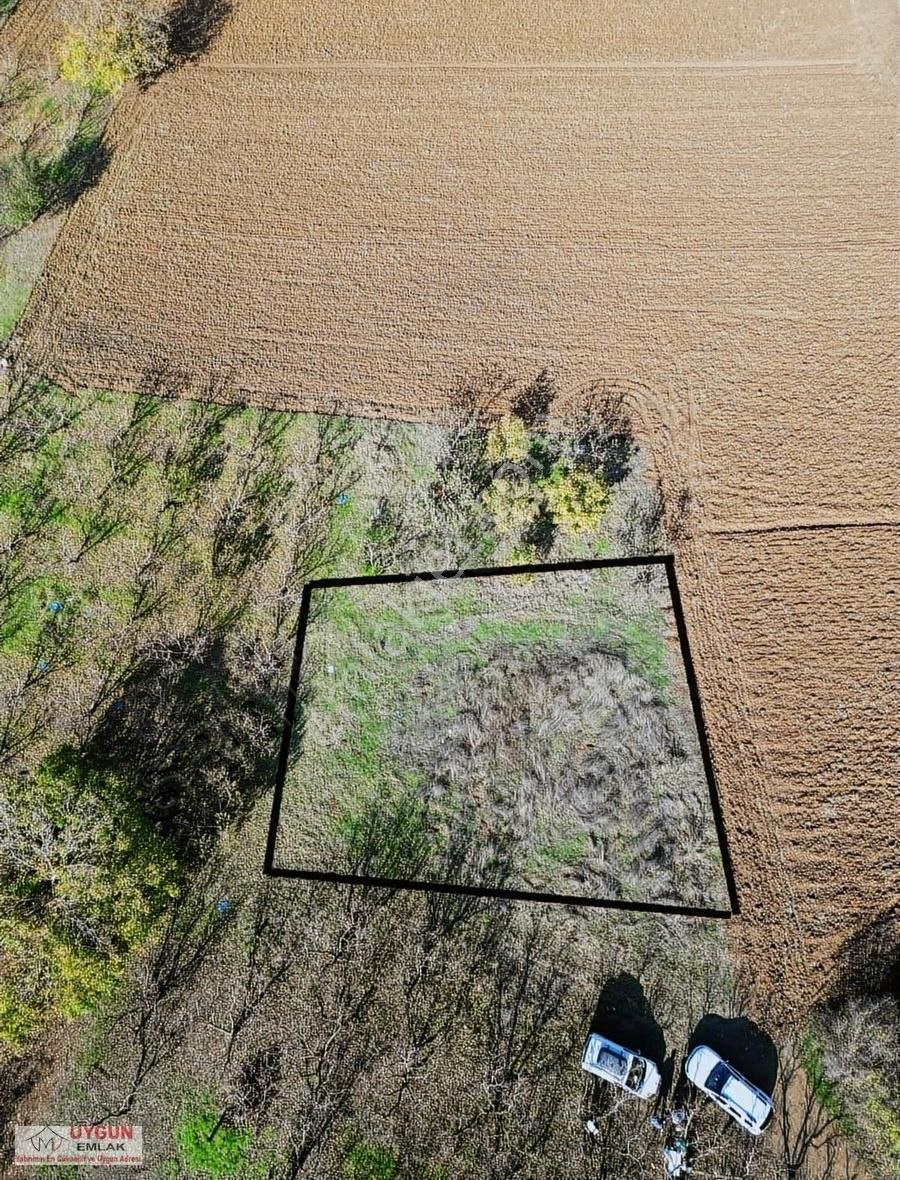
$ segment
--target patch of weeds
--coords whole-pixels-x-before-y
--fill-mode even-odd
[[[575,868],[583,864],[589,848],[589,837],[587,832],[578,832],[534,849],[528,858],[527,867],[530,871],[548,872],[560,868]]]
[[[457,619],[461,619],[472,616],[478,611],[480,604],[480,599],[476,593],[469,591],[465,591],[453,596],[450,603],[450,608]]]
[[[358,798],[339,815],[334,827],[344,843],[348,862],[354,872],[363,875],[390,878],[412,878],[420,875],[436,848],[436,842],[429,829],[427,806],[418,798],[414,789],[394,790],[383,788]]]
[[[25,308],[31,290],[28,285],[17,280],[7,273],[0,288],[0,344],[5,343],[13,332]]]
[[[93,1017],[81,1040],[77,1057],[77,1066],[80,1073],[89,1074],[98,1067],[102,1065],[107,1051],[106,1037],[108,1032],[106,1022],[101,1018]]]
[[[666,644],[662,636],[643,623],[635,622],[617,623],[612,630],[613,635],[622,645],[628,669],[638,674],[659,691],[667,689],[670,684],[666,663]]]
[[[857,1133],[856,1124],[847,1112],[834,1084],[826,1076],[824,1065],[825,1046],[821,1036],[817,1029],[811,1025],[807,1029],[801,1044],[801,1060],[811,1089],[820,1106],[848,1137],[855,1137]]]
[[[533,620],[480,620],[475,626],[471,642],[478,646],[492,641],[515,646],[531,646],[551,641],[561,642],[567,637],[568,629],[565,624],[549,618],[541,618]]]
[[[189,1173],[211,1178],[245,1175],[254,1138],[252,1129],[232,1126],[223,1120],[211,1098],[205,1097],[188,1105],[175,1129],[175,1140],[181,1161]]]
[[[399,1162],[395,1153],[380,1144],[351,1138],[345,1149],[342,1164],[342,1174],[349,1180],[400,1180]]]
[[[398,510],[385,496],[378,501],[376,510],[365,531],[362,548],[364,559],[363,569],[365,574],[370,575],[377,574],[385,571],[398,544],[402,525],[402,518]]]

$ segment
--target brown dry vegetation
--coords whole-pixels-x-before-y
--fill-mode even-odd
[[[459,847],[477,850],[485,880],[473,884],[633,902],[730,909],[699,742],[674,626],[666,620],[670,591],[661,566],[533,575],[356,586],[315,592],[304,651],[303,683],[276,845],[278,867],[445,881]]]

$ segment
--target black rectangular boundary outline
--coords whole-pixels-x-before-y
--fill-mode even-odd
[[[315,579],[303,584],[296,640],[290,677],[263,868],[264,875],[270,877],[417,891],[429,891],[514,900],[726,920],[741,913],[714,767],[690,648],[673,554],[639,557],[576,560],[551,563]],[[519,890],[491,889],[445,882],[429,882],[338,873],[326,871],[279,868],[274,863],[276,843],[291,746],[304,648],[313,591],[318,590],[375,585],[391,585],[442,580],[650,566],[661,565],[665,568],[681,654],[697,732],[729,901],[730,910],[659,903],[646,903]]]

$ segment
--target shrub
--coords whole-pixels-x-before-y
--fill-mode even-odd
[[[606,511],[610,497],[609,489],[599,475],[575,469],[571,470],[562,465],[557,465],[546,479],[540,481],[539,485],[545,494],[547,505],[554,522],[563,532],[571,535],[589,532],[598,527]]]
[[[388,1149],[376,1143],[368,1143],[356,1140],[350,1143],[344,1156],[342,1171],[347,1180],[399,1180],[398,1161],[396,1155]]]
[[[211,1101],[206,1100],[199,1107],[187,1108],[175,1130],[175,1141],[183,1163],[193,1172],[203,1174],[212,1178],[237,1176],[248,1164],[248,1153],[253,1141],[253,1132],[248,1128],[237,1128],[223,1121],[219,1126],[220,1117]]]
[[[52,166],[34,153],[23,149],[12,158],[4,162],[0,175],[0,220],[5,228],[19,229],[31,223],[45,210],[52,188]]]
[[[48,1016],[61,1016],[67,1019],[75,1018],[110,996],[120,977],[119,961],[77,943],[64,931],[30,913],[26,905],[7,902],[0,923],[0,947],[3,953],[3,978],[0,984],[0,1040],[14,1051],[21,1051],[31,1037],[37,1033]]]
[[[60,74],[63,79],[94,94],[115,94],[131,79],[146,79],[158,74],[167,64],[169,54],[166,27],[163,19],[139,2],[124,0],[120,3],[110,2],[102,8],[96,23],[87,23],[69,34],[58,49]]]
[[[486,439],[486,455],[489,462],[495,464],[510,462],[521,462],[528,456],[531,443],[529,432],[521,420],[513,415],[506,415],[488,431]]]
[[[494,481],[482,495],[482,501],[493,518],[498,535],[505,536],[520,532],[535,520],[539,513],[541,505],[541,495],[532,485],[524,481],[515,481],[501,478]]]
[[[891,996],[851,995],[841,1002],[818,1010],[803,1042],[803,1062],[812,1088],[824,1109],[837,1120],[866,1161],[892,1175],[900,1168],[900,1051],[896,1035],[898,1004]]]

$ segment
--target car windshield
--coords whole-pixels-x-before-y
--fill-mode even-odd
[[[620,1054],[614,1052],[608,1048],[604,1047],[601,1051],[598,1057],[598,1066],[603,1071],[618,1079],[623,1079],[625,1075],[627,1067],[627,1059]]]
[[[706,1087],[711,1093],[720,1094],[724,1085],[732,1074],[729,1068],[724,1062],[719,1062],[710,1073],[706,1083]]]
[[[632,1066],[626,1084],[629,1089],[636,1090],[642,1085],[646,1071],[645,1064],[642,1059],[636,1058],[632,1061]]]

